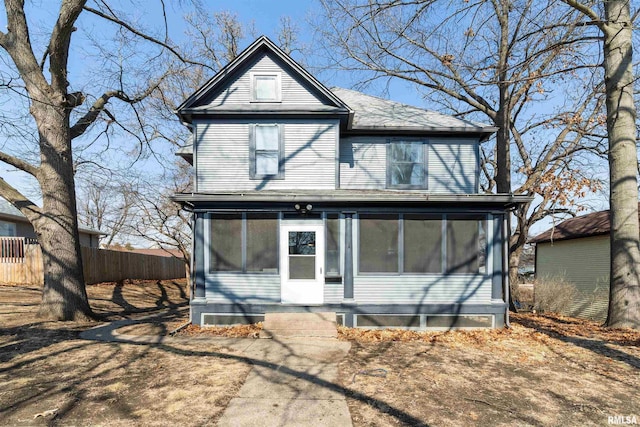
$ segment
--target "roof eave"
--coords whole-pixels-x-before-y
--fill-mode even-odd
[[[244,62],[263,47],[266,46],[282,61],[300,74],[317,90],[333,103],[346,111],[349,111],[348,106],[312,75],[285,53],[274,43],[267,37],[263,35],[255,41],[224,67],[207,82],[181,104],[177,107],[176,111],[179,116],[182,116],[182,112],[192,105],[200,99],[220,82],[237,70]]]

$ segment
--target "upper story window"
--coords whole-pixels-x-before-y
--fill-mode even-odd
[[[280,73],[251,73],[251,99],[255,102],[281,102],[281,77]]]
[[[422,141],[390,140],[387,145],[387,188],[412,189],[427,189],[426,170],[426,144]]]
[[[284,142],[282,125],[274,124],[257,124],[251,125],[250,132],[250,179],[284,179]]]

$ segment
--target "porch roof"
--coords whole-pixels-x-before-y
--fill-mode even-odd
[[[364,203],[387,203],[391,204],[412,203],[437,204],[488,204],[506,207],[514,207],[520,204],[529,202],[534,198],[523,195],[499,194],[433,194],[421,192],[382,190],[308,190],[304,191],[246,191],[211,193],[177,193],[172,197],[176,202],[190,204],[212,202],[254,202],[277,203],[300,202],[308,203],[319,202],[350,204]]]

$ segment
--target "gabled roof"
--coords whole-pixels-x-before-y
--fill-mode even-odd
[[[355,113],[350,131],[386,131],[391,130],[396,131],[442,133],[459,132],[485,134],[490,134],[497,131],[497,127],[461,119],[429,110],[368,95],[357,91],[336,87],[330,89],[334,94],[345,102]]]
[[[176,110],[177,114],[184,118],[185,114],[207,111],[216,112],[224,112],[226,108],[219,108],[208,106],[198,106],[199,102],[217,88],[222,87],[248,62],[257,55],[265,51],[272,54],[286,65],[300,78],[307,83],[332,106],[323,108],[331,112],[350,113],[349,108],[327,88],[301,66],[285,53],[266,36],[261,36],[194,93],[181,104]],[[264,109],[263,113],[269,113],[274,111],[273,107],[252,105],[249,111],[253,113],[260,113],[259,109]],[[290,111],[294,113],[306,113],[304,108],[299,111]],[[276,112],[290,112],[279,109]],[[233,111],[240,112],[235,107]]]
[[[602,235],[608,235],[610,231],[610,210],[605,210],[580,216],[566,220],[529,240],[530,243],[540,243],[552,241],[565,240]]]

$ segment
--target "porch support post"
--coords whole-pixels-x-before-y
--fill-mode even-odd
[[[490,228],[492,226],[493,242],[490,242],[493,256],[493,265],[487,265],[487,269],[491,268],[492,286],[492,300],[498,300],[503,301],[504,278],[503,261],[503,244],[505,243],[502,237],[503,215],[494,215],[489,217],[490,219]],[[503,302],[508,303],[508,301]]]
[[[194,289],[193,298],[205,298],[205,281],[204,250],[205,252],[204,243],[205,245],[204,234],[205,229],[204,222],[204,213],[195,213],[194,246],[194,253],[193,257],[194,261]]]
[[[344,273],[343,277],[344,281],[344,300],[353,301],[354,295],[353,268],[353,258],[352,239],[353,241],[352,213],[345,213],[345,240],[344,263]]]

